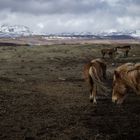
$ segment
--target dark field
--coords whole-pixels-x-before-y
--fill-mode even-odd
[[[126,99],[123,105],[119,106],[115,105],[111,102],[111,92],[109,97],[97,100],[97,106],[89,102],[89,93],[87,85],[84,81],[82,75],[83,65],[90,60],[101,56],[100,51],[101,48],[110,47],[114,47],[111,45],[97,45],[63,45],[41,46],[1,46],[0,49],[0,118],[0,140],[140,140],[140,97],[131,93]],[[116,66],[122,63],[129,62],[140,62],[140,45],[133,45],[128,58],[119,58],[116,60],[110,60],[106,55],[106,60],[108,64],[108,68],[111,73]],[[110,64],[117,62],[115,67]]]

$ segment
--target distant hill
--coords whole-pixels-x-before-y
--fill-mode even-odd
[[[109,31],[97,33],[85,32],[81,32],[79,33],[80,32],[66,33],[50,34],[46,34],[46,36],[52,38],[50,37],[55,38],[62,38],[60,39],[67,38],[77,38],[92,39],[140,39],[140,30],[136,30],[138,31],[125,31],[119,32],[121,31],[117,32],[118,31],[114,32],[111,32]]]
[[[70,32],[60,33],[53,34],[45,33],[47,34],[42,34],[42,36],[45,36],[49,38],[58,39],[71,39],[75,38],[84,39],[140,39],[140,30],[132,30],[130,31],[108,31],[96,33],[86,32],[76,32],[68,33]],[[5,24],[1,26],[0,27],[0,38],[12,38],[28,36],[33,36],[38,34],[34,34],[28,27],[21,25],[9,25]]]

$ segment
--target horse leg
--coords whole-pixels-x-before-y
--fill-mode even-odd
[[[125,57],[128,57],[128,53],[129,51],[127,50],[125,55],[127,56]]]
[[[105,53],[103,53],[103,59],[105,57]]]
[[[90,98],[89,96],[90,102],[93,102],[93,96],[92,92],[93,88],[93,82],[91,77],[89,77],[88,80],[89,85],[90,89]]]
[[[126,51],[124,51],[124,57],[126,57]]]
[[[106,53],[102,52],[102,58],[104,58],[105,54]]]
[[[92,92],[93,96],[93,104],[97,104],[96,97],[97,92],[97,88],[95,84],[94,83]]]
[[[111,52],[107,54],[110,56],[108,57],[112,58],[113,54]]]
[[[106,81],[106,66],[104,66],[103,73],[103,77]]]
[[[93,94],[92,93],[93,87],[91,87],[90,91],[90,95],[89,99],[90,97],[90,102],[93,102]]]

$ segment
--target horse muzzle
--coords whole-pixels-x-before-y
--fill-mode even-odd
[[[115,103],[117,102],[117,97],[116,96],[112,96],[112,102]]]

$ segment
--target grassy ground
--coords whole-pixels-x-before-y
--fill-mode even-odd
[[[89,102],[89,93],[87,85],[83,80],[82,72],[84,64],[90,60],[101,56],[100,52],[101,48],[113,47],[116,45],[97,45],[62,45],[40,46],[4,46],[0,47],[0,120],[0,140],[27,140],[31,139],[40,140],[94,140],[125,140],[140,139],[140,102],[140,98],[133,94],[128,97],[122,106],[116,106],[111,103],[111,98],[97,100],[98,104],[96,106]],[[133,45],[128,58],[119,58],[116,60],[110,60],[107,55],[105,59],[107,61],[108,69],[112,71],[116,66],[126,62],[140,62],[140,45]],[[110,64],[116,63],[115,67]]]

